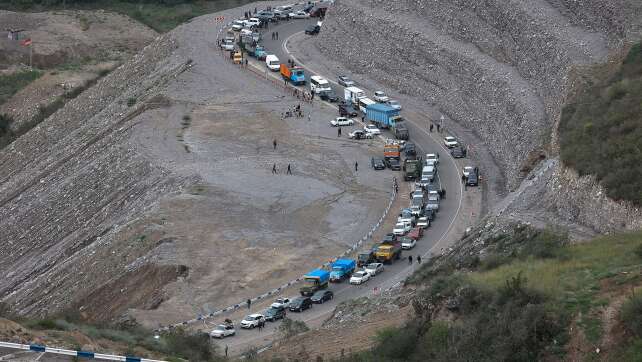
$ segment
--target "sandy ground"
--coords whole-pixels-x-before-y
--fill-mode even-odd
[[[155,216],[167,221],[164,227],[171,242],[163,243],[153,253],[159,263],[187,265],[190,274],[165,288],[168,299],[155,310],[132,310],[132,315],[143,324],[154,327],[191,318],[262,293],[296,277],[338,254],[364,235],[378,219],[387,204],[392,180],[391,171],[375,172],[368,167],[371,156],[380,154],[383,146],[379,141],[351,141],[346,138],[349,128],[343,128],[343,138],[328,123],[336,114],[334,109],[316,104],[303,106],[305,117],[280,120],[280,113],[299,102],[267,82],[231,64],[216,51],[186,50],[197,65],[165,94],[174,101],[171,107],[142,114],[134,132],[133,143],[139,151],[164,166],[184,175],[190,175],[198,181],[179,195],[162,200]],[[207,23],[194,21],[187,35]],[[279,174],[273,176],[271,169],[275,163]],[[284,174],[289,163],[293,175]],[[209,72],[215,65],[219,71],[215,74]],[[354,170],[354,162],[360,163],[359,171]],[[277,139],[277,149],[272,143]]]

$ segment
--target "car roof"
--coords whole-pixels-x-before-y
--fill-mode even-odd
[[[257,317],[261,317],[262,315],[263,314],[256,313],[248,315],[248,317],[257,318]]]

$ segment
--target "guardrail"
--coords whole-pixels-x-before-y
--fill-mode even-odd
[[[6,342],[0,342],[0,347],[7,348],[44,353],[49,353],[89,359],[94,359],[118,361],[133,362],[163,362],[165,361],[142,358],[133,356],[124,356],[105,354],[88,351],[77,350],[77,351],[65,349],[43,346],[45,345],[31,344],[22,344]]]
[[[366,235],[356,242],[349,248],[337,257],[344,257],[354,252],[362,246],[366,242],[371,239],[374,234],[384,221],[388,214],[396,198],[398,186],[396,178],[393,178],[392,190],[388,205],[380,218],[377,222]],[[155,330],[157,332],[169,331],[175,328],[177,328],[216,317],[228,312],[234,311],[239,309],[246,304],[246,300],[222,309],[204,315],[200,315],[193,319],[177,323],[167,326],[163,326]],[[277,294],[291,286],[296,284],[303,280],[303,275],[286,283],[278,287],[248,300],[252,303]],[[321,265],[320,268],[325,268],[327,267],[332,263],[328,262]]]

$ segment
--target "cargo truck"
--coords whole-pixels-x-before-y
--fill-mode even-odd
[[[402,140],[408,140],[409,138],[409,132],[404,123],[397,120],[396,119],[394,125],[392,128],[394,132],[396,138]]]
[[[351,259],[337,259],[332,265],[332,270],[330,274],[330,282],[340,282],[344,280],[349,278],[355,270],[356,266],[356,262]]]
[[[359,99],[365,97],[365,92],[362,90],[356,87],[346,87],[344,90],[344,98],[347,103],[352,104],[357,107],[358,107],[359,103]]]
[[[289,66],[282,63],[280,66],[280,73],[284,79],[290,82],[295,85],[302,85],[306,83],[304,69],[298,66]]]
[[[322,269],[315,269],[303,276],[303,285],[300,289],[301,296],[309,296],[313,295],[316,291],[327,288],[330,276],[330,272]]]
[[[358,267],[362,267],[376,261],[376,252],[377,248],[373,248],[373,249],[359,253],[358,255],[357,264]]]
[[[389,143],[384,145],[384,158],[393,158],[400,159],[400,146],[397,144],[393,143]]]
[[[404,178],[405,181],[409,181],[418,180],[421,175],[421,160],[406,159],[403,164]]]
[[[400,240],[396,240],[392,241],[385,241],[380,244],[377,248],[375,255],[378,262],[391,264],[395,259],[396,260],[400,259],[402,249]]]

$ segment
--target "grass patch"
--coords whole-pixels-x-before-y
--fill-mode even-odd
[[[560,125],[560,153],[564,164],[578,171],[580,175],[595,175],[605,188],[608,196],[616,200],[627,200],[642,206],[642,130],[642,56],[642,45],[636,44],[631,49],[618,71],[613,76],[599,81],[583,90],[574,102],[565,106],[562,113]]]
[[[0,105],[4,104],[10,98],[19,91],[35,80],[39,78],[43,73],[37,70],[32,71],[22,71],[7,75],[0,75]]]
[[[253,2],[249,0],[166,0],[158,1],[118,0],[114,1],[106,0],[92,0],[86,1],[74,0],[0,0],[0,8],[9,10],[26,11],[38,11],[68,9],[83,10],[91,10],[102,9],[120,13],[135,19],[159,32],[166,32],[195,17],[244,5]],[[89,28],[89,23],[81,21],[81,27],[85,30]]]

